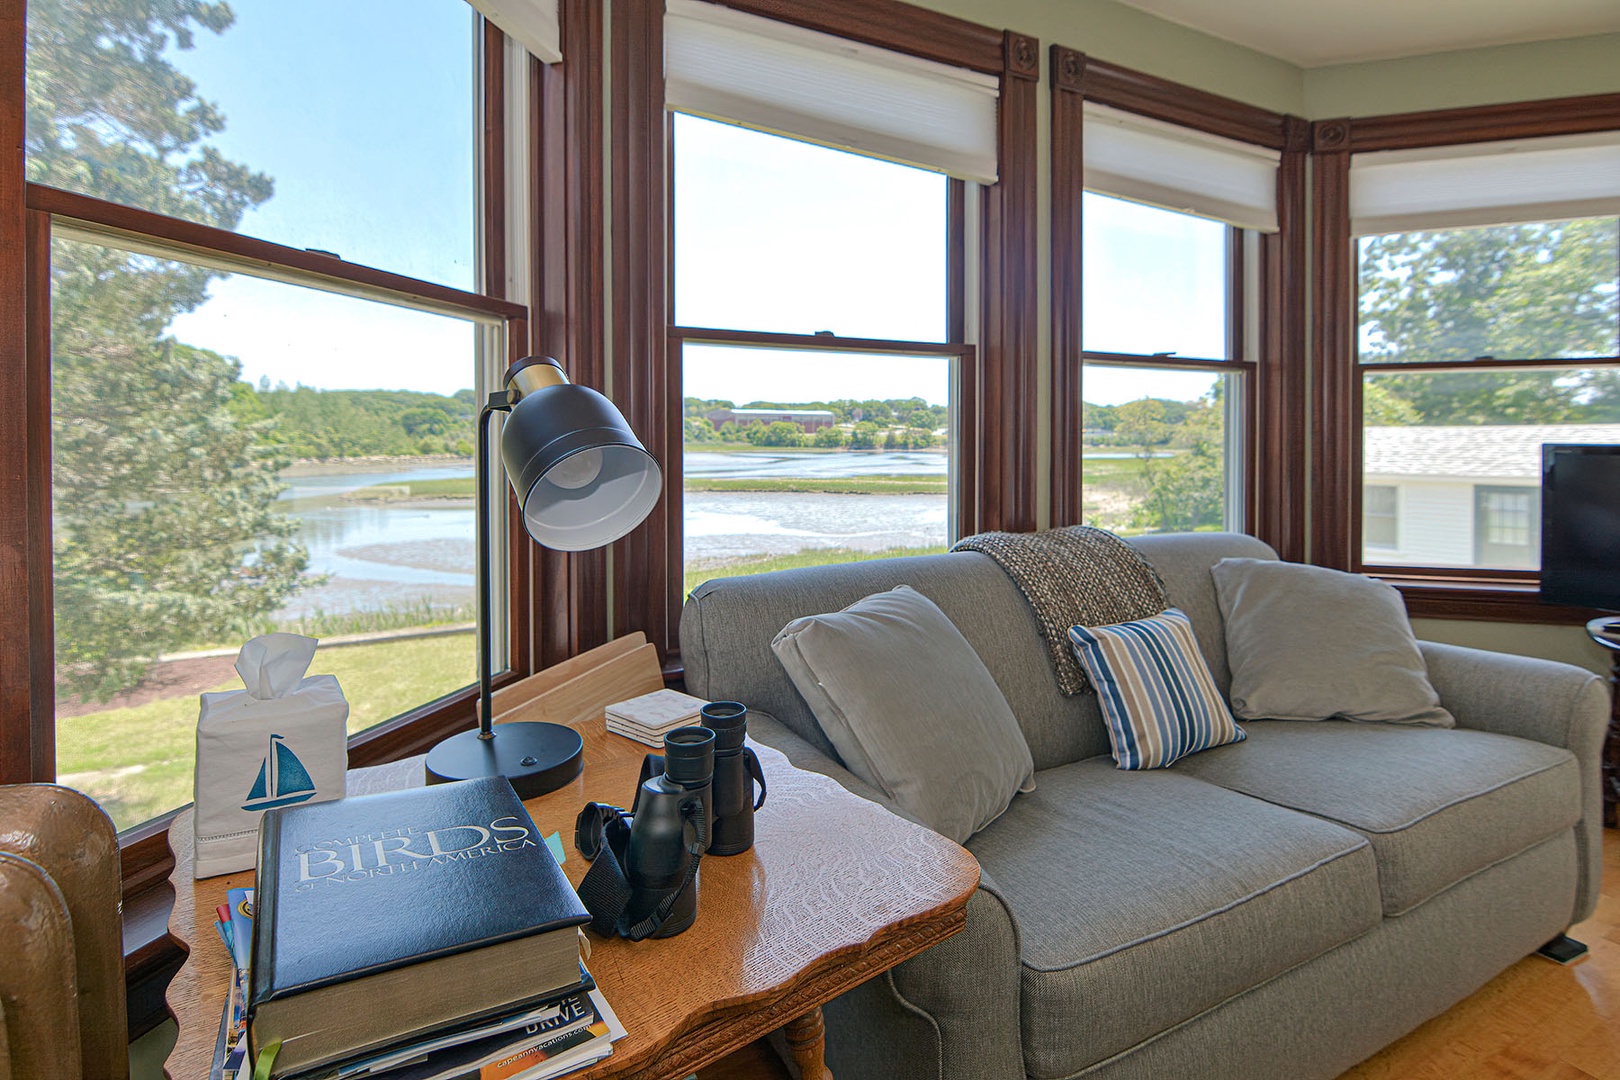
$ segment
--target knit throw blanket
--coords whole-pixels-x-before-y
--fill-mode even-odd
[[[994,559],[1016,584],[1035,613],[1062,694],[1073,697],[1091,687],[1069,645],[1068,630],[1072,625],[1105,626],[1157,615],[1168,606],[1163,583],[1155,569],[1133,548],[1111,532],[1088,526],[1074,526],[1035,533],[986,532],[962,539],[950,550],[980,552]]]

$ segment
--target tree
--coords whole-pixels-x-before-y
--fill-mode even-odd
[[[1478,358],[1533,359],[1615,355],[1617,220],[1606,219],[1383,235],[1367,241],[1362,250],[1362,356],[1379,361],[1466,361]],[[1615,372],[1497,371],[1399,373],[1381,376],[1378,383],[1389,395],[1412,406],[1422,424],[1475,424],[1588,422],[1620,418],[1620,383]]]
[[[876,449],[878,444],[879,427],[875,422],[868,420],[864,420],[854,423],[848,446],[852,450]]]
[[[1218,527],[1224,523],[1224,449],[1219,394],[1211,394],[1208,399],[1189,405],[1183,421],[1168,440],[1186,452],[1163,458],[1149,459],[1143,467],[1148,497],[1133,509],[1132,525],[1156,531],[1186,531],[1204,527]]]
[[[1165,402],[1158,399],[1144,398],[1115,407],[1115,434],[1122,444],[1141,447],[1141,457],[1152,457],[1152,447],[1169,441],[1171,431]]]
[[[848,442],[848,435],[837,427],[829,425],[822,427],[815,431],[812,440],[812,445],[819,448],[835,449],[844,447]]]
[[[274,422],[255,413],[235,360],[179,343],[165,332],[173,318],[202,304],[215,271],[84,243],[58,241],[52,251],[53,499],[57,660],[68,688],[104,697],[139,680],[153,655],[187,644],[246,635],[299,587],[307,556],[291,539],[296,523],[273,509],[285,458],[266,442]],[[228,5],[194,0],[34,0],[30,5],[26,138],[27,179],[226,229],[273,193],[270,178],[227,160],[204,140],[223,129],[223,115],[163,56],[169,47],[190,48],[196,29],[222,33],[234,20]]]

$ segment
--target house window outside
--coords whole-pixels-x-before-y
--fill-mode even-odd
[[[1540,526],[1540,493],[1538,488],[1481,486],[1475,487],[1475,505],[1474,522],[1476,561],[1481,565],[1527,568],[1539,568]]]
[[[1375,485],[1366,485],[1363,492],[1363,520],[1364,542],[1367,548],[1397,549],[1399,545],[1399,488],[1392,485]]]
[[[1234,302],[1241,294],[1232,252],[1239,232],[1220,222],[1088,192],[1083,195],[1083,310],[1084,388],[1082,494],[1085,523],[1124,533],[1241,528],[1243,500],[1241,436],[1244,427],[1247,372],[1232,317]]]
[[[708,577],[943,550],[951,538],[951,479],[956,468],[953,403],[963,347],[947,342],[947,178],[942,175],[678,113],[673,118],[674,317],[684,401],[682,545],[686,592]]]
[[[1616,307],[1620,243],[1614,217],[1387,234],[1361,239],[1359,367],[1362,380],[1363,563],[1533,571],[1539,568],[1538,498],[1541,444],[1548,442],[1620,443],[1620,316]],[[1398,555],[1377,539],[1372,491],[1398,481],[1404,490],[1402,543]]]
[[[54,597],[57,680],[56,777],[94,796],[124,830],[190,800],[197,693],[241,686],[231,664],[238,646],[253,634],[286,629],[324,639],[311,671],[337,673],[351,703],[351,733],[424,706],[474,682],[474,421],[481,368],[505,357],[503,323],[475,295],[477,18],[461,0],[328,4],[234,3],[221,25],[106,24],[88,3],[31,8],[26,175],[33,185],[89,197],[87,215],[150,210],[113,238],[65,217],[53,222],[48,281],[51,305]],[[398,276],[382,287],[345,285],[363,274],[334,259],[330,275],[283,272],[280,281],[241,272],[242,261],[173,239],[182,221],[264,239],[293,255],[313,247]]]

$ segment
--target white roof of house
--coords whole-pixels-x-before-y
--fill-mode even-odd
[[[1518,425],[1370,427],[1364,430],[1363,475],[1481,478],[1520,477],[1540,481],[1542,443],[1620,443],[1620,424],[1592,424],[1584,425]]]

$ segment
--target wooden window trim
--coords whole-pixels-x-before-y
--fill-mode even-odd
[[[1060,44],[1051,48],[1052,432],[1051,502],[1053,526],[1082,522],[1083,367],[1087,363],[1170,366],[1186,369],[1244,371],[1245,429],[1243,435],[1244,527],[1272,545],[1284,559],[1304,559],[1307,474],[1300,456],[1307,403],[1304,306],[1307,256],[1305,242],[1305,164],[1309,126],[1305,121],[1095,59]],[[1246,293],[1243,249],[1235,240],[1229,245],[1230,359],[1165,358],[1087,351],[1082,347],[1084,102],[1088,101],[1279,151],[1277,207],[1280,231],[1259,237],[1257,341],[1244,341]]]
[[[533,216],[532,331],[536,351],[561,359],[572,381],[606,392],[606,339],[603,172],[604,40],[602,0],[569,0],[559,6],[562,62],[549,66],[531,58],[531,121],[537,124],[530,167],[536,212]],[[532,572],[535,664],[541,669],[608,641],[608,551],[556,552],[525,540]]]
[[[951,253],[960,254],[966,228],[980,228],[982,309],[974,379],[962,381],[959,408],[961,437],[974,440],[975,474],[961,480],[961,530],[1034,529],[1037,505],[1035,428],[1027,422],[1027,404],[1036,398],[1036,114],[1040,51],[1034,38],[989,28],[892,0],[721,0],[726,6],[842,37],[999,76],[999,182],[983,190],[981,222],[962,221],[964,198],[956,184],[948,198]],[[613,6],[611,53],[613,276],[613,396],[647,447],[664,461],[680,460],[681,388],[670,350],[669,132],[662,75],[663,0],[621,0]],[[671,522],[680,505],[679,477],[666,468],[664,498],[645,523],[613,547],[613,632],[642,629],[677,669],[681,581]],[[957,301],[948,313],[954,330],[964,321]]]
[[[1357,265],[1349,218],[1349,172],[1352,153],[1620,130],[1620,93],[1320,121],[1311,125],[1314,271],[1312,294],[1313,336],[1312,377],[1311,562],[1340,569],[1366,572],[1389,581],[1401,590],[1412,616],[1530,623],[1571,624],[1598,616],[1596,610],[1540,603],[1535,572],[1378,564],[1363,561],[1360,539],[1362,462],[1361,401],[1363,373],[1371,371],[1497,370],[1584,367],[1616,363],[1620,358],[1449,361],[1412,363],[1362,363],[1357,354]]]

